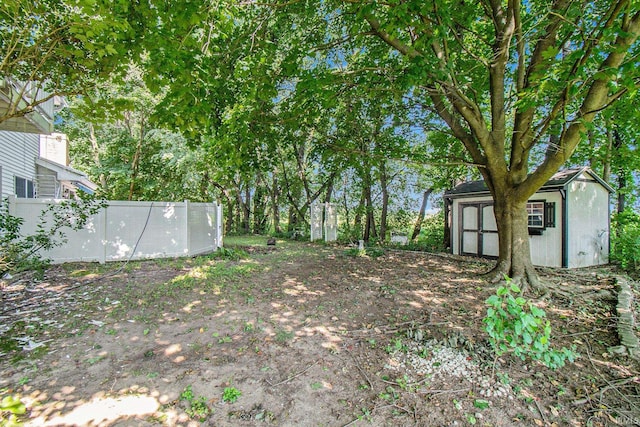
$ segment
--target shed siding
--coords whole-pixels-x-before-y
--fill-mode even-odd
[[[541,236],[530,236],[531,259],[534,265],[556,267],[562,267],[562,198],[559,192],[541,192],[532,196],[530,200],[543,200],[556,203],[555,216],[555,227],[546,228]],[[493,203],[491,196],[471,197],[454,199],[452,207],[452,253],[461,254],[459,229],[460,219],[460,204],[475,203]],[[498,248],[497,235],[484,234],[485,244],[484,255],[498,256]],[[485,229],[495,229],[495,219],[492,208],[486,206],[483,212]]]
[[[39,135],[15,132],[4,131],[0,131],[0,167],[2,171],[1,178],[1,191],[3,199],[11,195],[15,195],[14,182],[15,176],[35,181],[36,170],[35,161],[39,152]]]
[[[586,174],[582,174],[579,178],[569,184],[567,205],[568,225],[568,267],[573,268],[604,264],[608,263],[609,245],[609,195],[606,189]]]
[[[452,253],[457,254],[461,254],[460,241],[460,233],[459,226],[461,218],[460,217],[460,204],[471,203],[493,203],[493,199],[489,196],[484,197],[474,197],[454,199],[452,206],[452,242],[451,240],[452,248]],[[495,222],[495,216],[492,221]]]
[[[544,192],[542,193],[536,193],[530,200],[544,200],[547,202],[555,202],[556,206],[555,213],[555,227],[548,227],[544,230],[542,235],[530,235],[530,246],[532,263],[537,266],[562,267],[562,198],[560,192]]]

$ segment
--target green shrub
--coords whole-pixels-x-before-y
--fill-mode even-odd
[[[573,362],[576,355],[573,351],[565,348],[558,350],[551,348],[550,343],[551,326],[544,311],[522,297],[513,295],[521,292],[519,288],[507,278],[507,286],[498,287],[496,294],[485,300],[488,307],[486,316],[483,320],[485,330],[489,336],[489,341],[497,357],[510,351],[523,360],[529,358],[539,361],[549,368],[555,369],[564,366],[566,360]]]
[[[610,256],[610,260],[619,264],[622,269],[630,273],[636,274],[640,273],[640,215],[632,210],[627,210],[613,216],[613,231],[611,238],[611,242],[612,246]]]

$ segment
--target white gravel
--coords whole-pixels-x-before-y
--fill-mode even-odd
[[[418,342],[414,340],[404,340],[404,349],[394,351],[385,365],[386,369],[400,373],[406,377],[407,382],[414,383],[427,381],[432,382],[439,381],[447,383],[451,376],[468,383],[478,395],[484,397],[506,398],[513,399],[513,392],[510,386],[502,383],[483,373],[478,364],[474,361],[472,356],[462,351],[439,344],[436,340],[429,340]]]

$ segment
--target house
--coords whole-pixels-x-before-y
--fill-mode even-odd
[[[57,140],[58,150],[67,150],[68,142],[65,135],[60,134],[44,135],[7,131],[0,131],[0,186],[3,199],[13,195],[19,198],[73,198],[80,191],[93,193],[97,187],[85,174],[70,167],[67,161],[60,163],[50,158],[51,153],[52,139]]]
[[[577,268],[608,263],[610,227],[610,195],[614,190],[588,167],[564,170],[557,173],[531,197],[527,204],[531,255],[533,264],[539,266]],[[460,184],[444,195],[450,229],[451,249],[453,254],[489,257],[498,257],[498,240],[497,227],[493,209],[493,200],[483,180]]]
[[[97,187],[81,172],[69,167],[68,152],[68,142],[65,135],[52,133],[55,108],[61,104],[60,100],[52,98],[45,102],[33,107],[33,111],[22,117],[14,117],[0,123],[0,192],[3,199],[13,195],[19,198],[71,198],[79,191],[93,192]],[[29,99],[17,100],[16,97],[21,93],[23,97],[34,96],[48,96],[42,93],[33,94],[27,83],[24,91],[20,83],[6,78],[0,80],[0,117],[13,105],[28,103]]]

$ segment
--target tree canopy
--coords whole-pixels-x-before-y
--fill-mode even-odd
[[[382,2],[374,0],[203,2],[180,0],[159,4],[89,1],[32,3],[15,0],[3,9],[3,20],[15,19],[1,45],[6,52],[28,52],[50,45],[47,65],[5,59],[1,73],[46,82],[61,92],[72,93],[114,71],[118,77],[134,60],[147,89],[158,97],[148,121],[181,132],[212,168],[203,168],[201,192],[216,193],[243,213],[231,219],[249,229],[248,213],[255,202],[262,213],[270,199],[276,229],[279,200],[290,204],[289,227],[303,218],[310,202],[334,196],[345,176],[359,183],[363,191],[355,193],[354,222],[371,228],[372,193],[382,206],[391,184],[403,182],[396,163],[422,164],[421,171],[437,167],[439,178],[429,179],[429,187],[443,187],[475,168],[492,192],[501,248],[494,276],[508,275],[537,282],[529,254],[525,202],[576,152],[595,166],[600,158],[604,172],[616,169],[615,175],[623,175],[610,150],[635,150],[637,126],[619,127],[612,123],[634,122],[628,108],[616,106],[637,101],[640,7],[636,0],[477,1],[447,0]],[[54,12],[47,27],[28,16],[45,16],[47,6]],[[454,174],[440,173],[441,166],[449,167]],[[41,8],[30,14],[27,7]]]

